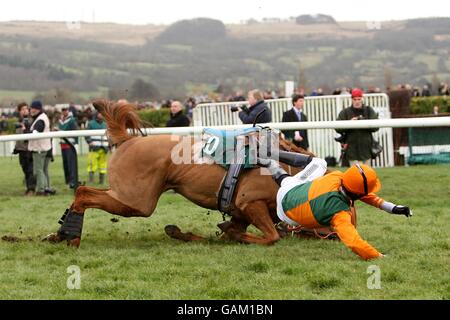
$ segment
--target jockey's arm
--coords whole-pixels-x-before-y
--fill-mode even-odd
[[[374,194],[375,193],[369,193],[368,195],[360,199],[362,201],[368,204],[385,211],[392,214],[403,215],[407,217],[409,217],[413,215],[413,214],[409,207],[400,205],[397,205],[390,202],[388,202]]]
[[[379,252],[367,242],[362,239],[358,233],[355,227],[351,222],[351,216],[349,212],[345,211],[341,211],[334,215],[331,221],[331,225],[343,243],[348,247],[355,253],[365,260],[375,259],[376,258],[384,256]]]

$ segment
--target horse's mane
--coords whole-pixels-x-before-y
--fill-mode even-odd
[[[113,144],[118,145],[134,137],[142,126],[142,122],[137,113],[136,112],[136,108],[133,104],[125,103],[116,103],[102,99],[100,100],[96,100],[92,103],[96,110],[102,114],[107,124],[108,137],[110,138]],[[132,129],[131,135],[127,129]]]

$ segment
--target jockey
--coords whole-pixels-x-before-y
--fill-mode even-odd
[[[350,208],[355,200],[359,200],[392,214],[404,215],[408,217],[412,216],[412,212],[409,207],[394,204],[386,201],[375,194],[382,187],[375,171],[367,165],[356,163],[345,172],[335,171],[324,175],[327,169],[327,164],[325,160],[301,155],[296,155],[305,158],[305,164],[308,163],[305,169],[293,176],[289,176],[274,160],[258,158],[259,164],[267,168],[280,186],[277,196],[277,214],[280,220],[294,226],[300,225],[309,228],[319,228],[325,226],[331,226],[343,243],[364,260],[368,260],[385,256],[360,237],[355,227],[351,222],[351,215]]]

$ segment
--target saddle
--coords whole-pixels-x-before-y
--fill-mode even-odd
[[[220,212],[230,215],[233,208],[232,201],[239,178],[244,169],[251,169],[257,167],[257,136],[262,128],[255,127],[238,130],[221,130],[210,128],[204,129],[203,134],[206,141],[202,149],[202,157],[208,157],[218,164],[225,168],[227,172],[221,184],[218,194],[218,208]]]
[[[279,131],[266,127],[260,127],[259,126],[237,130],[220,130],[212,128],[207,128],[203,130],[203,138],[204,142],[201,152],[201,157],[210,159],[225,168],[227,172],[221,184],[218,194],[218,208],[220,212],[230,215],[233,208],[232,201],[239,178],[244,169],[252,169],[258,167],[258,157],[277,159],[280,161],[295,167],[304,167],[313,157],[279,150],[278,137]]]

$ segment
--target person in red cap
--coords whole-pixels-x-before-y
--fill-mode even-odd
[[[378,131],[378,128],[373,128],[371,129],[336,129],[336,131],[342,135],[341,139],[339,140],[345,147],[345,160],[347,160],[351,166],[357,162],[361,162],[367,165],[370,165],[370,160],[372,157],[371,149],[372,143],[372,132]],[[351,91],[352,102],[351,106],[342,110],[339,114],[337,120],[351,120],[374,119],[378,119],[378,115],[372,107],[364,105],[363,100],[363,90],[356,88]]]

